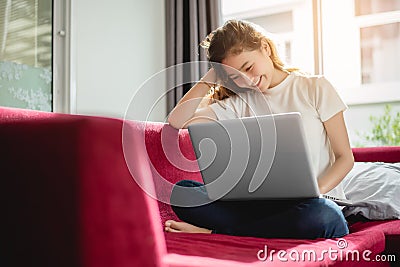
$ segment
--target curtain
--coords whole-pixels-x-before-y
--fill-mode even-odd
[[[199,46],[200,42],[213,30],[220,26],[222,21],[221,16],[221,7],[220,0],[167,0],[166,3],[166,48],[167,57],[166,62],[168,67],[174,66],[183,63],[188,62],[207,61],[205,50]],[[191,80],[196,81],[200,79],[207,71],[207,65],[193,63],[189,70],[186,68],[173,68],[173,70],[167,77],[167,115],[171,111],[186,92],[191,88],[192,84],[179,84],[189,76]]]

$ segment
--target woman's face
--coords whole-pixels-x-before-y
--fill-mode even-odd
[[[275,71],[272,60],[270,58],[270,50],[268,46],[264,48],[251,51],[244,51],[236,55],[230,55],[221,61],[225,65],[224,68],[229,78],[230,78],[240,87],[244,87],[254,89],[258,88],[261,92],[265,92],[268,88],[273,87],[278,84],[278,81],[275,85],[274,75]]]

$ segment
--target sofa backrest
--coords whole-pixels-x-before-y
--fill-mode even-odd
[[[177,182],[185,179],[189,180],[202,181],[198,166],[190,138],[186,129],[181,130],[177,130],[165,123],[151,122],[145,122],[145,139],[146,151],[151,165],[153,181],[155,185],[155,189],[159,200],[159,205],[161,224],[170,219],[178,220],[168,203],[173,185]]]

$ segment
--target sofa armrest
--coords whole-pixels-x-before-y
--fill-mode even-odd
[[[3,251],[2,266],[82,266],[86,267],[155,266],[163,266],[162,257],[166,252],[164,236],[158,219],[159,213],[156,201],[145,194],[132,177],[126,165],[122,145],[122,120],[59,114],[13,109],[0,108],[0,155],[1,185],[0,193],[4,207],[2,211],[2,241],[7,247]],[[132,129],[131,152],[139,162],[137,174],[152,175],[148,171],[148,164],[143,161],[141,150],[136,147],[135,136],[135,129]]]
[[[388,146],[386,147],[374,147],[358,148],[354,148],[352,149],[354,157],[356,162],[384,162],[391,163],[400,162],[400,146]]]

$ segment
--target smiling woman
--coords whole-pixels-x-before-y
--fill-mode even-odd
[[[207,57],[212,67],[203,78],[187,92],[170,114],[168,121],[174,128],[185,128],[190,124],[213,120],[221,120],[291,112],[297,112],[301,114],[311,158],[313,172],[316,176],[320,193],[337,198],[345,199],[341,181],[351,169],[354,161],[348,138],[343,116],[343,111],[347,108],[334,88],[325,77],[306,75],[285,66],[276,52],[274,43],[261,31],[259,26],[249,22],[240,20],[228,20],[224,25],[211,32],[202,44],[207,51]],[[176,184],[171,195],[171,202],[183,204],[183,206],[173,206],[174,211],[183,222],[167,221],[165,225],[167,232],[208,232],[236,235],[244,235],[261,237],[314,238],[323,237],[328,238],[345,236],[348,232],[346,222],[339,207],[330,200],[313,199],[286,201],[282,200],[278,201],[264,200],[258,202],[248,201],[240,201],[226,202],[218,200],[204,206],[194,207],[190,206],[193,200],[203,200],[207,198],[207,193],[199,182],[183,180]],[[209,90],[208,83],[214,83],[217,90],[213,93],[207,106],[199,107],[200,102]],[[259,214],[254,207],[260,210],[269,210],[268,214]],[[181,193],[181,188],[187,188],[188,192]],[[310,217],[317,217],[321,220],[315,221]]]

